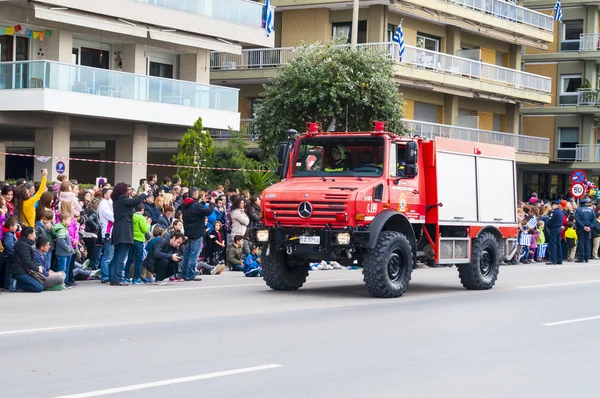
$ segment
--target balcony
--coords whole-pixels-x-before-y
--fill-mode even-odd
[[[584,145],[578,144],[575,149],[575,161],[580,162],[600,162],[600,145]]]
[[[253,119],[240,119],[240,130],[233,130],[234,131],[240,131],[243,139],[255,141],[257,137],[255,136],[254,131]],[[211,129],[210,132],[211,137],[216,140],[226,140],[232,138],[233,134],[231,129],[219,130]]]
[[[48,61],[0,62],[0,101],[3,105],[3,110],[53,112],[94,117],[100,117],[175,125],[190,126],[201,116],[205,126],[215,128],[239,128],[238,98],[239,94],[237,89],[107,70]]]
[[[554,34],[554,22],[551,16],[501,0],[395,0],[394,4],[389,7],[394,8],[399,12],[422,19],[450,25],[458,26],[467,31],[471,31],[478,34],[517,44],[522,44],[542,49],[547,49],[546,43],[552,42]]]
[[[246,0],[201,0],[203,1],[193,0],[135,0],[142,3],[165,8],[209,17],[231,22],[262,28],[262,21],[264,4]]]
[[[600,107],[600,89],[583,88],[579,88],[577,94],[576,101],[576,105],[581,106],[591,106]],[[575,106],[575,103],[571,104]]]
[[[397,43],[368,43],[357,46],[362,50],[387,54],[394,65],[394,77],[403,85],[443,92],[474,98],[486,98],[509,102],[524,101],[536,103],[551,103],[551,78],[529,73],[410,46],[406,46],[402,63],[398,58],[399,48]],[[257,83],[267,80],[277,75],[273,70],[281,67],[297,57],[299,53],[298,48],[276,48],[243,50],[241,55],[218,53],[211,53],[211,78],[216,80],[256,79]]]
[[[404,124],[407,129],[415,134],[431,139],[435,139],[435,137],[442,137],[511,147],[515,148],[516,153],[522,155],[529,155],[546,157],[546,164],[550,153],[550,144],[549,139],[545,138],[515,134],[485,130],[476,129],[450,125],[439,124],[405,119]]]
[[[581,34],[579,42],[579,51],[596,51],[600,49],[600,34],[596,33],[589,33],[585,34]]]

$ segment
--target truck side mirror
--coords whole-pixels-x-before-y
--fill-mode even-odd
[[[410,141],[406,143],[405,160],[406,166],[411,165],[416,165],[418,160],[418,145],[415,141]],[[407,174],[405,170],[405,174],[409,175]]]
[[[408,164],[408,162],[406,163],[404,171],[405,177],[409,178],[413,178],[417,176],[418,174],[418,165],[414,164]]]
[[[287,143],[280,143],[278,147],[277,154],[277,160],[279,164],[283,164],[285,160],[285,156],[287,147]]]

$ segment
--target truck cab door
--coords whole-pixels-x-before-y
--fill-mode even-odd
[[[389,176],[388,180],[389,190],[389,208],[397,211],[406,215],[409,220],[419,220],[421,217],[421,193],[419,187],[419,180],[415,174],[418,170],[415,160],[407,158],[407,147],[406,142],[399,142],[391,145],[390,152]],[[414,144],[409,145],[413,148],[408,148],[408,150],[414,150]]]

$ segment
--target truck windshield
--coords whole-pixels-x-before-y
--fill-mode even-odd
[[[293,177],[309,177],[340,176],[379,177],[383,174],[384,154],[384,137],[354,137],[350,136],[312,137],[304,138],[298,143]]]

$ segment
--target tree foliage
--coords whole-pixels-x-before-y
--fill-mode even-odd
[[[198,118],[192,127],[188,129],[186,133],[178,145],[178,153],[173,156],[173,161],[179,166],[192,166],[196,167],[209,165],[213,153],[214,143],[209,132],[203,129],[202,118]],[[196,187],[204,185],[208,182],[210,171],[204,170],[197,168],[182,168],[178,171],[183,184],[190,187]]]
[[[390,131],[401,133],[405,132],[402,122],[402,97],[393,78],[393,66],[385,51],[378,52],[363,48],[352,50],[345,46],[337,46],[332,43],[301,48],[297,58],[283,68],[277,77],[265,85],[265,90],[256,107],[255,116],[255,125],[260,141],[260,147],[263,155],[273,156],[278,143],[287,139],[286,131],[291,128],[301,131],[305,130],[306,122],[321,122],[325,130],[331,127],[333,131],[369,131],[373,120],[388,121]]]

